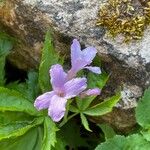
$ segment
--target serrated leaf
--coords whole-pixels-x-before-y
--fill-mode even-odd
[[[120,99],[121,98],[121,94],[119,93],[116,94],[116,95],[109,98],[108,98],[101,103],[96,105],[92,107],[87,109],[88,110],[83,111],[83,113],[91,116],[100,116],[112,111],[113,108]]]
[[[20,136],[24,134],[29,130],[34,127],[43,123],[43,118],[41,117],[42,118],[37,118],[32,121],[16,122],[2,126],[0,126],[0,140],[7,139],[13,137],[13,138],[16,137]]]
[[[55,147],[52,147],[52,150],[66,150],[66,143],[64,143],[62,139],[58,138],[57,139],[57,144],[56,142]]]
[[[41,61],[39,69],[39,83],[40,87],[43,92],[49,91],[51,87],[50,83],[50,79],[49,72],[51,65],[59,63],[59,56],[54,49],[54,47],[52,41],[52,36],[50,32],[48,31],[46,34],[44,45],[43,49],[42,50],[42,54]]]
[[[146,141],[143,136],[142,136],[139,134],[134,134],[132,135],[127,137],[126,139],[126,143],[125,147],[126,149],[141,150],[149,150],[150,144],[150,142]]]
[[[80,116],[82,124],[86,130],[90,131],[91,132],[93,131],[89,128],[89,124],[87,119],[83,113],[80,113]]]
[[[43,132],[41,128],[39,127],[35,128],[33,128],[31,129],[23,135],[19,137],[15,138],[9,138],[11,139],[1,141],[0,144],[1,147],[0,148],[2,150],[41,150],[42,140],[43,135],[42,131]]]
[[[98,126],[101,128],[105,136],[105,138],[106,140],[110,138],[113,138],[116,134],[113,129],[113,127],[112,129],[109,125],[105,124],[99,124]]]
[[[27,100],[23,95],[16,91],[1,87],[0,88],[0,111],[4,112],[5,111],[9,111],[24,112],[30,115],[37,116],[41,115],[35,108],[32,103]]]
[[[150,112],[150,86],[146,91],[145,89],[144,95],[138,103],[138,105],[135,111],[136,111],[136,119],[139,125],[140,124],[143,128],[147,129],[150,128],[150,114],[149,116]]]
[[[58,131],[58,130],[55,124],[49,117],[45,117],[44,124],[44,135],[42,145],[42,150],[51,150],[52,146],[54,147],[56,142],[56,131]]]
[[[145,140],[142,136],[138,134],[135,134],[127,137],[121,136],[116,136],[113,138],[109,139],[105,142],[96,147],[96,149],[94,150],[110,150],[108,149],[115,150],[149,150],[150,144],[150,143]]]
[[[120,136],[116,135],[118,136],[113,137],[115,138],[109,139],[105,142],[99,145],[94,149],[96,150],[125,150],[123,149],[125,146],[126,140],[124,136]]]

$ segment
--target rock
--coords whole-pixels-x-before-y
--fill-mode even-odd
[[[135,125],[135,121],[134,117],[130,117],[129,121],[133,119],[130,125],[128,125],[128,119],[124,120],[124,118],[128,118],[128,116],[134,116],[133,111],[129,111],[130,115],[124,113],[137,105],[137,101],[142,94],[145,88],[150,85],[150,81],[149,77],[150,73],[150,28],[147,28],[142,39],[138,41],[132,41],[127,44],[122,42],[122,36],[120,35],[113,40],[106,35],[104,27],[97,27],[96,24],[99,8],[101,4],[103,4],[104,0],[99,1],[95,0],[92,1],[88,0],[64,0],[66,1],[52,0],[5,0],[5,2],[0,8],[0,20],[1,26],[3,26],[8,33],[15,36],[18,40],[18,44],[17,44],[9,57],[9,61],[14,64],[21,69],[27,70],[38,67],[39,62],[40,58],[40,50],[41,50],[45,33],[48,28],[52,28],[54,33],[54,41],[56,48],[60,53],[64,54],[69,50],[69,46],[72,38],[77,38],[86,46],[95,46],[103,62],[104,69],[111,74],[111,78],[107,85],[105,95],[111,95],[120,85],[122,88],[122,101],[117,105],[118,111],[124,114],[112,112],[118,115],[119,120],[117,123],[117,118],[114,126],[117,128],[122,127],[127,128],[131,128]],[[109,115],[109,121],[107,117],[102,118],[107,122],[115,122],[114,121],[113,115]]]

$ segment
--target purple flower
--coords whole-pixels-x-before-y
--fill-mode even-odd
[[[75,40],[74,38],[73,43],[71,46],[71,64],[72,66],[68,73],[68,79],[70,79],[76,76],[76,73],[82,69],[86,68],[87,69],[88,69],[93,72],[99,74],[101,73],[101,71],[99,67],[95,67],[89,66],[92,62],[92,61],[96,55],[97,52],[95,48],[93,47],[88,47],[81,51],[81,47],[80,44],[76,38]]]
[[[72,98],[78,95],[83,91],[85,90],[87,86],[86,82],[87,82],[86,78],[74,78],[71,80],[67,81],[67,75],[64,71],[61,65],[55,64],[57,65],[53,65],[50,70],[51,82],[53,90],[54,91],[44,93],[44,94],[38,97],[37,98],[35,101],[34,106],[39,110],[48,108],[48,114],[52,119],[52,120],[56,122],[60,121],[63,117],[65,113],[66,108],[65,107],[68,99]]]
[[[80,97],[83,98],[87,96],[95,96],[100,95],[101,91],[99,88],[92,88],[94,89],[89,89],[85,91],[80,94]]]

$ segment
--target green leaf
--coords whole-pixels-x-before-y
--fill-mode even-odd
[[[107,150],[111,149],[112,150],[149,150],[150,144],[150,143],[145,140],[142,136],[138,134],[134,134],[134,135],[129,136],[125,138],[124,136],[116,136],[113,138],[109,139],[105,142],[96,147],[96,149],[94,150]]]
[[[0,57],[5,56],[6,56],[13,47],[13,43],[12,38],[7,35],[3,33],[0,33]]]
[[[89,108],[82,113],[92,116],[100,116],[112,111],[113,108],[120,99],[121,98],[121,94],[119,93],[116,94],[116,95],[109,98],[108,98],[101,103],[94,106],[90,108]]]
[[[89,72],[87,77],[88,81],[88,88],[97,88],[95,87],[102,89],[105,85],[109,78],[109,75],[108,74],[104,72],[101,74],[94,74],[90,72]]]
[[[42,50],[42,56],[40,65],[39,70],[39,84],[42,91],[45,92],[49,90],[50,90],[51,86],[50,85],[50,79],[49,72],[51,65],[59,63],[59,56],[54,49],[54,46],[53,46],[51,33],[48,31],[46,34],[44,45],[43,49]]]
[[[94,100],[96,96],[88,96],[88,97],[81,99],[80,97],[76,97],[76,102],[79,110],[82,112],[88,108],[93,100]]]
[[[73,149],[77,149],[77,147],[84,146],[84,147],[88,146],[88,144],[85,139],[81,137],[80,130],[80,126],[75,123],[77,122],[75,122],[71,120],[72,121],[67,122],[64,126],[62,126],[61,130],[59,130],[57,134],[58,138],[60,138],[63,142],[63,143],[67,145]]]
[[[5,83],[5,72],[4,68],[5,66],[5,55],[4,57],[0,57],[0,86],[3,86]]]
[[[80,115],[81,121],[85,129],[91,132],[93,131],[89,128],[89,124],[87,119],[83,113],[80,113]]]
[[[11,111],[24,112],[30,115],[37,116],[41,115],[35,108],[31,102],[29,102],[29,100],[24,97],[23,96],[23,95],[16,91],[1,87],[0,88],[0,111]]]
[[[49,117],[45,117],[44,124],[44,135],[42,145],[42,150],[51,150],[52,145],[54,148],[56,141],[56,131],[58,131],[58,130],[55,124]]]
[[[37,96],[39,92],[38,77],[38,73],[34,72],[35,71],[30,71],[28,74],[28,80],[26,81],[27,85],[27,96],[30,101],[31,99],[31,102],[33,102]]]
[[[126,141],[126,140],[124,136],[120,136],[116,135],[118,136],[113,137],[115,138],[109,139],[105,142],[97,146],[95,150],[126,150],[124,149]]]
[[[150,144],[150,142],[146,141],[143,136],[142,136],[139,134],[134,134],[132,135],[127,137],[126,139],[126,143],[125,147],[126,149],[141,150],[149,150]]]
[[[110,138],[113,138],[116,134],[113,129],[113,127],[112,129],[109,125],[105,124],[99,124],[98,126],[101,128],[105,136],[105,138],[106,140]]]
[[[66,143],[63,142],[63,140],[57,137],[57,144],[56,142],[55,147],[52,147],[52,150],[66,150]]]
[[[16,122],[2,126],[0,126],[0,140],[7,139],[11,137],[14,137],[12,138],[20,136],[24,134],[29,130],[34,127],[43,123],[43,118],[37,118],[32,121]]]
[[[7,55],[12,48],[13,46],[11,39],[10,41],[9,38],[4,34],[0,33],[0,86],[3,86],[5,83],[5,78],[4,80],[5,74],[5,69],[4,71],[5,64],[5,60]]]
[[[28,74],[28,80],[27,78],[26,82],[23,82],[19,83],[19,81],[11,82],[5,86],[7,87],[7,88],[15,90],[19,92],[25,96],[23,97],[26,97],[29,101],[33,102],[37,96],[39,92],[38,79],[38,73],[34,72],[35,71],[30,71]]]
[[[69,107],[69,111],[76,113],[80,112],[79,111],[78,108],[74,107],[76,106],[70,105]]]
[[[148,141],[150,141],[150,130],[146,130],[148,131],[141,131],[142,134],[144,138]]]
[[[4,111],[6,112],[0,112],[0,126],[10,124],[13,122],[17,122],[15,121],[21,122],[26,120],[27,121],[32,121],[34,118],[34,116],[31,116],[25,113],[21,112],[17,113],[19,112]]]
[[[96,55],[92,63],[94,65],[92,66],[97,66],[101,67],[102,62],[101,61],[100,57],[97,55]]]
[[[101,89],[103,88],[107,81],[109,77],[104,71],[101,75],[100,73],[100,75],[94,74],[90,72],[88,75],[88,81],[89,85],[88,83],[88,88],[93,88],[97,87]],[[97,96],[90,96],[86,97],[82,99],[78,97],[76,98],[76,102],[79,110],[82,112],[88,108],[92,102],[96,97]]]
[[[6,88],[11,89],[17,91],[22,94],[22,95],[27,96],[28,93],[27,92],[28,87],[26,83],[24,82],[19,83],[19,81],[13,81],[15,82],[11,82],[5,86]]]
[[[143,128],[147,129],[150,128],[150,114],[149,116],[150,112],[150,86],[146,91],[145,89],[144,95],[138,103],[138,105],[136,109],[136,119],[139,125],[140,124]]]
[[[43,133],[41,132],[43,132],[41,128],[40,127],[36,127],[31,129],[23,135],[19,137],[15,138],[11,138],[7,140],[4,140],[0,142],[1,150],[41,150],[42,142]]]

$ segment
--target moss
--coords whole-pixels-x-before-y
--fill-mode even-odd
[[[133,39],[137,40],[142,38],[144,29],[150,24],[150,0],[108,0],[108,2],[103,4],[100,8],[99,14],[99,18],[97,22],[97,25],[106,27],[110,36],[114,37],[119,34],[125,35],[124,36],[124,41],[127,42]]]

